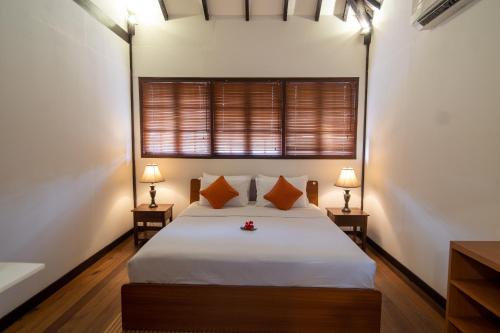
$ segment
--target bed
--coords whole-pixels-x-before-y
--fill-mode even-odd
[[[307,190],[310,207],[281,211],[274,208],[247,206],[216,210],[198,205],[200,183],[197,179],[191,181],[191,205],[170,224],[151,239],[129,262],[130,283],[122,286],[122,323],[124,329],[141,329],[186,332],[380,332],[381,293],[373,287],[375,263],[365,254],[334,224],[318,208],[317,181],[308,181]],[[242,231],[238,228],[247,219],[252,219],[259,230],[252,232]],[[249,197],[255,197],[254,183]]]

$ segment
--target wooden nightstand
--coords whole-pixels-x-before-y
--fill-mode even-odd
[[[147,241],[151,237],[148,237],[148,231],[158,231],[167,225],[166,221],[169,220],[171,223],[173,216],[173,204],[160,204],[155,208],[149,208],[149,204],[142,204],[132,210],[134,217],[134,242],[136,246],[141,245]],[[144,237],[139,237],[142,232]],[[149,223],[153,223],[157,225],[150,225]],[[161,227],[157,224],[161,223]]]
[[[368,214],[360,209],[352,208],[350,213],[344,213],[341,208],[327,208],[327,215],[337,226],[342,227],[347,226],[353,228],[353,240],[356,244],[361,245],[364,252],[366,249],[367,222],[369,214]],[[360,240],[357,236],[358,233],[357,230],[359,226],[361,233]]]

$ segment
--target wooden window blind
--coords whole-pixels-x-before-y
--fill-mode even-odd
[[[231,157],[244,158],[339,158],[356,159],[358,78],[272,79],[182,79],[140,78],[141,134],[142,157],[194,157],[225,158]]]
[[[317,80],[311,81],[286,81],[285,132],[285,140],[286,144],[285,153],[286,157],[309,158],[356,158],[356,149],[358,82],[357,78],[331,81],[321,81]]]
[[[213,94],[214,102],[214,129],[213,133],[214,139],[213,154],[219,156],[249,156],[254,157],[258,156],[269,157],[282,155],[282,124],[281,119],[282,97],[281,81],[264,81],[260,82],[252,81],[239,82],[231,81],[215,81]]]
[[[142,156],[147,157],[173,157],[210,156],[211,152],[210,146],[211,140],[210,87],[210,82],[141,82]]]

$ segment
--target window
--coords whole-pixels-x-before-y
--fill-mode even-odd
[[[281,81],[259,82],[237,82],[215,81],[214,86],[214,154],[220,156],[281,156],[282,152],[281,145],[282,138],[281,129]]]
[[[286,132],[285,136],[286,148],[286,156],[303,157],[322,157],[355,158],[356,154],[357,110],[357,81],[351,79],[331,82],[319,81],[290,81],[286,83],[286,105],[285,109],[286,119]]]
[[[142,81],[141,86],[142,154],[146,157],[170,157],[210,156],[211,152],[210,146],[211,136],[211,124],[209,90],[209,82],[152,82]]]
[[[142,157],[199,157],[228,158],[234,157],[247,158],[341,158],[352,159],[356,157],[358,78],[332,79],[157,79],[140,78],[140,89],[142,152]]]

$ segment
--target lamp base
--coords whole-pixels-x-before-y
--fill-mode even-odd
[[[344,197],[345,203],[344,208],[343,206],[342,212],[346,213],[350,213],[351,211],[351,210],[348,205],[351,196],[350,194],[350,190],[346,189],[345,190]]]
[[[149,208],[157,208],[158,206],[155,202],[156,191],[155,188],[154,184],[151,184],[150,186],[150,190],[151,202],[149,206]]]

